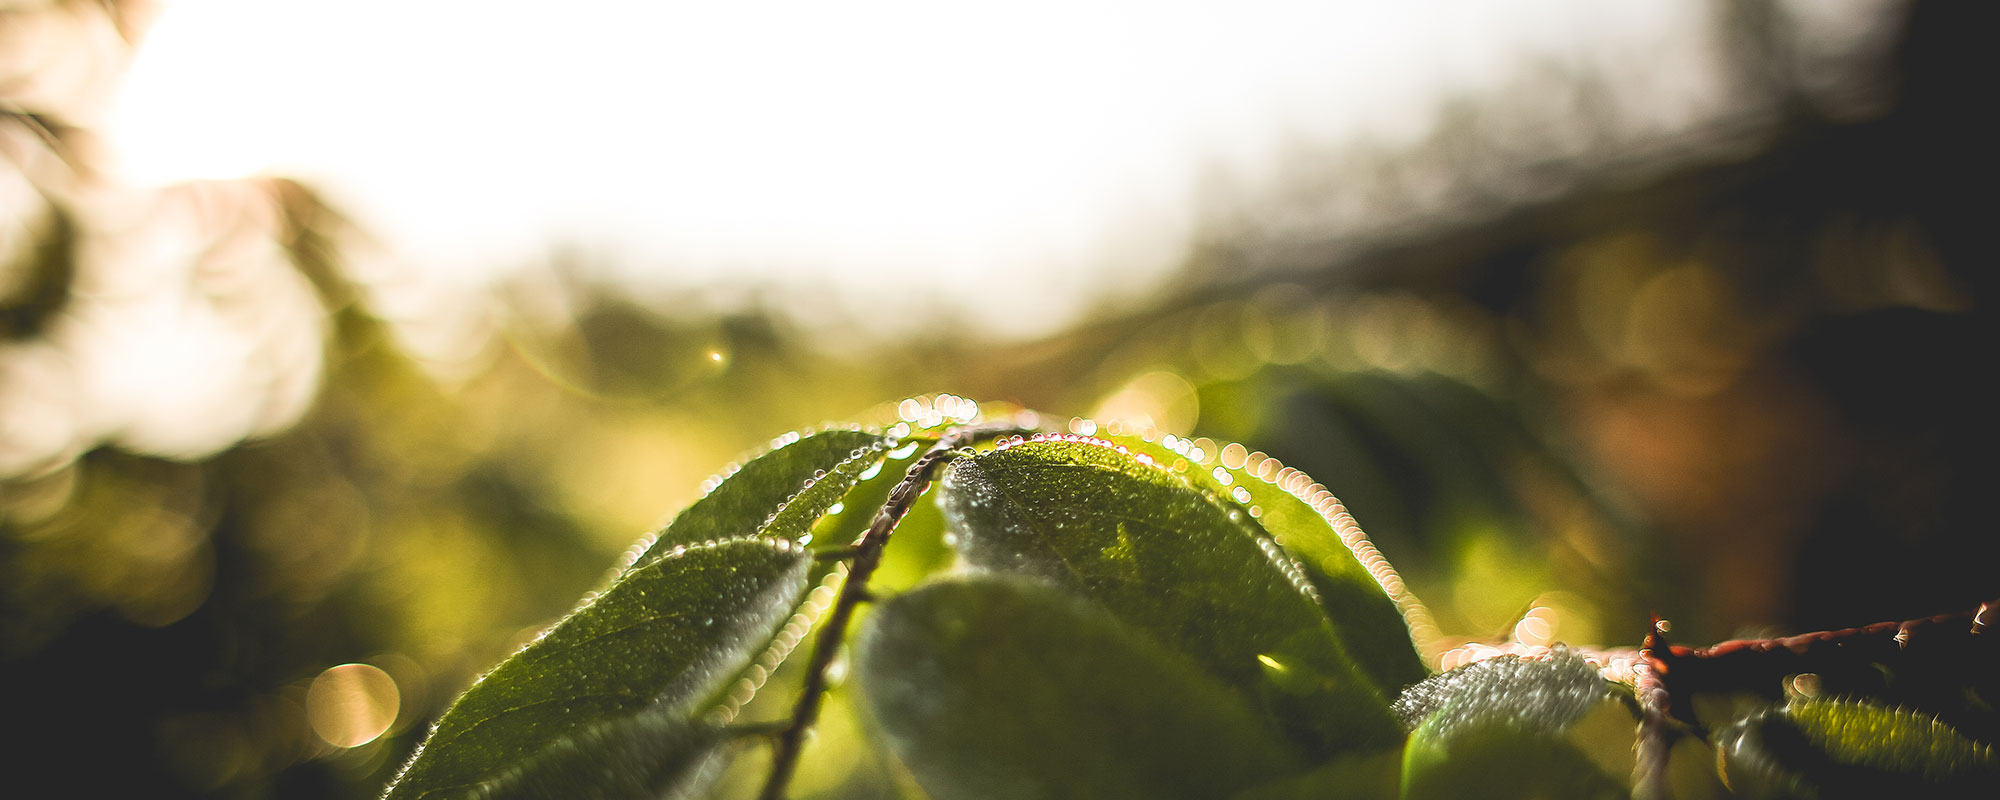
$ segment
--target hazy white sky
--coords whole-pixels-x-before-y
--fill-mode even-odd
[[[412,264],[437,275],[479,280],[544,256],[559,243],[600,255],[636,281],[670,287],[772,282],[849,300],[910,287],[973,310],[973,317],[1005,331],[1027,333],[1061,321],[1098,296],[1137,292],[1176,263],[1189,232],[1199,176],[1218,165],[1257,169],[1285,137],[1417,136],[1439,96],[1501,80],[1527,51],[1585,60],[1600,52],[1657,49],[1701,25],[1707,4],[1674,0],[1606,3],[1595,0],[1172,3],[1030,2],[977,6],[928,2],[515,3],[456,0],[168,0],[134,63],[107,131],[126,173],[141,182],[272,173],[303,178],[331,192]],[[1043,298],[1033,309],[994,310],[995,299],[1022,290]]]

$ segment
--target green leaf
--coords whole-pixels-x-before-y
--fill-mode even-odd
[[[1233,795],[1231,800],[1376,800],[1393,797],[1398,793],[1403,754],[1399,748],[1346,754],[1301,774],[1265,783]]]
[[[714,489],[678,514],[635,563],[643,564],[677,547],[757,535],[798,540],[811,530],[814,523],[858,481],[860,475],[879,462],[889,440],[880,435],[859,430],[829,430],[802,436],[788,435],[775,441],[774,448],[730,472],[726,471]]]
[[[1988,797],[2000,796],[2000,762],[1992,745],[1968,738],[1946,723],[1914,711],[1843,700],[1811,700],[1796,702],[1781,711],[1758,712],[1717,734],[1724,776],[1734,791],[1752,797],[1879,796],[1902,795]]]
[[[1439,726],[1439,735],[1449,736],[1453,729],[1495,721],[1527,731],[1560,732],[1608,697],[1609,685],[1585,659],[1563,648],[1556,648],[1545,659],[1506,655],[1477,661],[1415,684],[1397,698],[1393,708],[1406,727],[1415,728],[1433,721]]]
[[[813,556],[788,540],[747,538],[674,549],[632,570],[535,641],[482,677],[448,709],[385,796],[390,800],[457,797],[534,796],[541,787],[563,785],[565,797],[633,797],[665,794],[702,773],[720,736],[711,712],[724,704],[719,696],[770,643],[805,595]]]
[[[1323,610],[1333,622],[1335,633],[1357,665],[1387,697],[1428,676],[1401,611],[1370,568],[1386,569],[1386,563],[1350,516],[1335,517],[1346,512],[1330,492],[1303,473],[1262,456],[1223,460],[1220,453],[1203,453],[1200,461],[1189,461],[1185,452],[1133,436],[1114,436],[1108,439],[1137,453],[1145,453],[1198,488],[1248,504],[1257,511],[1256,521],[1296,559],[1312,582]],[[1401,581],[1387,572],[1397,586]]]
[[[1595,710],[1625,716],[1595,668],[1580,657],[1559,648],[1545,658],[1502,656],[1469,664],[1414,685],[1396,700],[1395,711],[1413,731],[1404,751],[1404,797],[1621,797],[1629,791],[1565,735]],[[1617,747],[1629,751],[1631,739],[1624,739]]]
[[[1107,445],[1068,441],[1022,443],[954,462],[943,479],[943,503],[960,554],[974,568],[1036,576],[1074,589],[1161,644],[1186,655],[1275,717],[1317,760],[1344,750],[1392,745],[1400,736],[1380,691],[1356,669],[1315,600],[1307,576],[1239,510],[1193,489],[1182,479]]]
[[[1213,798],[1299,768],[1289,745],[1241,697],[1181,658],[1134,632],[1102,610],[1049,585],[1016,577],[976,575],[927,585],[889,601],[871,615],[857,645],[856,676],[868,707],[892,747],[933,798]]]

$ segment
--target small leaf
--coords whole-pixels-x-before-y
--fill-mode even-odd
[[[814,523],[857,482],[858,476],[879,459],[889,440],[880,435],[857,430],[828,430],[795,439],[748,461],[706,495],[679,513],[635,563],[643,564],[678,546],[689,546],[712,540],[729,540],[754,534],[796,540],[808,532]]]
[[[2000,761],[1991,745],[1971,739],[1936,718],[1914,711],[1843,700],[1798,701],[1781,711],[1756,713],[1719,733],[1716,740],[1722,759],[1723,774],[1733,790],[1752,797],[1875,796],[1906,795],[1984,797],[2000,796]]]
[[[868,707],[894,750],[935,798],[1158,797],[1213,798],[1299,767],[1288,745],[1242,698],[1184,660],[1130,630],[1104,611],[1051,586],[1018,577],[974,576],[931,584],[888,601],[871,616],[858,642],[857,677]]]
[[[1406,727],[1414,728],[1435,721],[1442,736],[1459,727],[1495,721],[1528,731],[1560,732],[1608,697],[1608,684],[1587,661],[1563,648],[1556,648],[1545,659],[1507,655],[1477,661],[1415,684],[1397,698],[1393,708]]]
[[[943,504],[961,555],[975,568],[1036,576],[1079,591],[1128,625],[1187,656],[1277,718],[1318,759],[1350,748],[1391,745],[1399,736],[1380,691],[1355,668],[1315,600],[1307,577],[1243,513],[1189,487],[1185,481],[1110,446],[1051,440],[1017,445],[955,461],[943,479]]]
[[[1110,440],[1135,452],[1146,453],[1163,465],[1186,465],[1176,472],[1195,486],[1228,498],[1239,493],[1262,513],[1256,520],[1304,567],[1344,649],[1387,697],[1430,675],[1414,645],[1403,614],[1370,567],[1380,570],[1387,565],[1355,524],[1349,535],[1358,539],[1352,546],[1327,512],[1337,500],[1326,489],[1298,470],[1282,467],[1274,459],[1245,460],[1232,470],[1214,453],[1197,463],[1189,463],[1182,453],[1134,436],[1113,436]],[[1395,586],[1401,582],[1389,572]],[[1342,521],[1352,525],[1351,514]]]
[[[742,539],[673,550],[631,571],[535,641],[482,677],[446,711],[386,795],[389,800],[506,795],[567,781],[563,795],[599,797],[652,796],[673,790],[672,782],[698,774],[718,736],[708,712],[717,705],[716,696],[769,644],[804,596],[813,559],[804,549],[784,540]]]
[[[1622,782],[1605,773],[1566,733],[1593,712],[1616,703],[1596,669],[1580,657],[1559,648],[1544,659],[1503,656],[1472,663],[1413,685],[1394,704],[1397,714],[1414,729],[1405,748],[1403,785],[1405,797],[1619,797],[1628,793]],[[1611,708],[1608,713],[1625,715],[1623,708]],[[1630,740],[1618,744],[1629,750]]]

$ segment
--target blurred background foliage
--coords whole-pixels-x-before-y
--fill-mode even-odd
[[[1427,136],[1393,146],[1299,140],[1270,180],[1219,175],[1185,266],[1152,298],[1031,341],[988,341],[939,318],[920,334],[885,340],[852,337],[755,304],[736,309],[613,285],[587,255],[558,255],[444,316],[410,299],[377,243],[308,185],[268,178],[135,189],[102,176],[88,105],[120,70],[149,6],[117,2],[0,3],[0,620],[0,696],[13,743],[0,753],[11,782],[83,796],[372,797],[444,702],[605,578],[621,549],[697,495],[702,479],[781,432],[830,420],[892,421],[895,399],[935,391],[1247,443],[1337,490],[1457,642],[1518,639],[1630,646],[1653,611],[1673,617],[1682,642],[1849,625],[1963,608],[1995,594],[1993,534],[1977,510],[1993,484],[1992,146],[1992,6],[1946,2],[1877,3],[1865,46],[1830,52],[1778,2],[1712,4],[1724,112],[1696,131],[1661,127],[1613,76],[1573,64],[1542,63],[1502,89],[1452,98]],[[915,296],[885,285],[869,314],[926,316]],[[1034,287],[966,287],[992,303],[1034,303]]]

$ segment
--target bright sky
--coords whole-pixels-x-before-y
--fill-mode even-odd
[[[452,0],[169,0],[135,61],[107,132],[126,174],[145,183],[269,173],[303,178],[329,191],[411,263],[437,275],[482,281],[569,244],[602,256],[638,283],[677,288],[744,282],[792,286],[851,303],[910,285],[962,307],[997,332],[1034,333],[1075,315],[1096,297],[1136,294],[1176,264],[1189,231],[1199,177],[1218,166],[1261,167],[1284,138],[1414,137],[1441,94],[1501,80],[1525,52],[1643,51],[1699,25],[1708,5],[1671,0],[1607,3],[1591,0],[1175,3],[1029,2],[977,6],[929,2],[517,3]],[[996,298],[1026,291],[1042,299],[1032,309],[997,310]]]

